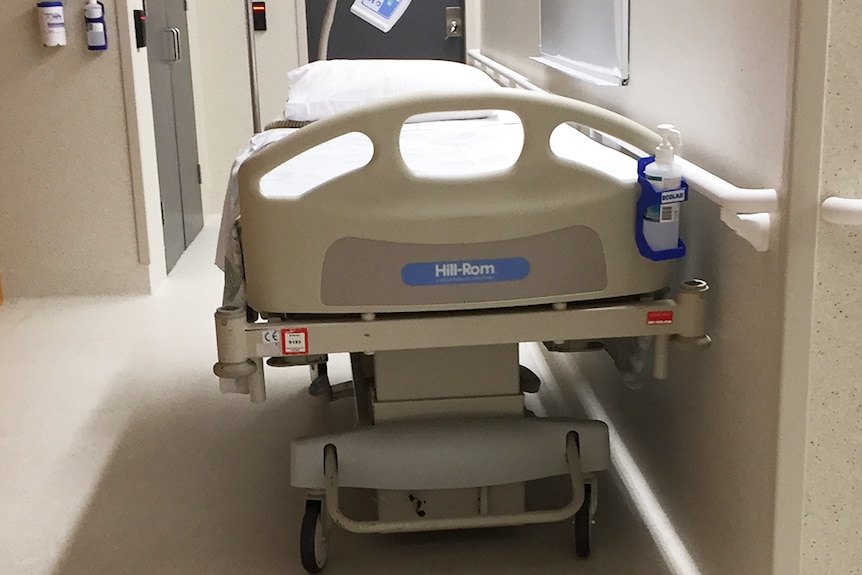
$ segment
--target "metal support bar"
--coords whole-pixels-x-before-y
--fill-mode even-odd
[[[679,333],[679,325],[685,325],[687,314],[694,313],[694,308],[682,307],[672,299],[654,301],[598,305],[572,305],[564,310],[554,310],[549,307],[513,308],[484,312],[464,312],[415,315],[402,314],[380,315],[373,322],[341,317],[249,324],[245,324],[245,345],[243,350],[247,357],[284,355],[278,343],[266,343],[283,329],[301,329],[307,331],[308,354],[340,353],[361,350],[372,352],[390,350],[501,344],[537,341],[596,340],[625,337],[672,335]],[[649,312],[673,312],[673,323],[649,323]]]
[[[252,394],[252,401],[263,401],[265,394],[263,364],[258,358],[315,356],[361,350],[366,354],[395,350],[459,347],[541,341],[592,341],[631,337],[658,337],[656,377],[663,378],[667,339],[701,348],[710,344],[705,331],[705,309],[708,286],[703,280],[691,280],[681,284],[676,300],[645,300],[626,303],[598,305],[594,303],[497,309],[493,311],[445,312],[419,315],[405,314],[381,314],[344,317],[340,316],[260,323],[247,323],[244,310],[230,307],[219,308],[215,315],[219,359],[213,370],[222,379],[222,390]],[[302,336],[305,348],[302,354],[285,353],[281,343],[285,330]],[[363,399],[362,382],[355,382],[358,401]]]
[[[670,337],[665,335],[655,337],[655,354],[653,374],[654,377],[659,380],[663,380],[667,379],[668,373],[668,363],[669,355],[668,350]]]
[[[253,128],[255,134],[260,133],[262,129],[260,114],[260,104],[256,50],[253,21],[253,0],[245,0],[247,45],[249,72],[251,99],[251,105]]]
[[[558,522],[570,518],[577,512],[584,500],[584,479],[581,469],[576,433],[570,433],[566,439],[566,459],[572,487],[572,497],[569,503],[563,507],[555,510],[532,511],[519,514],[503,515],[480,515],[469,517],[386,522],[376,521],[361,521],[352,519],[343,514],[340,508],[339,497],[337,452],[334,445],[327,445],[324,449],[324,471],[327,482],[325,501],[327,512],[335,523],[344,529],[356,533],[378,533],[419,532],[474,528],[497,527]]]

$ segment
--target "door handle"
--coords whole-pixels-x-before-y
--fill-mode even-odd
[[[176,63],[182,60],[181,34],[178,28],[171,27],[166,29],[166,61],[169,63]]]

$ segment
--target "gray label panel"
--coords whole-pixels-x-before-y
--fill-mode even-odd
[[[607,274],[602,243],[597,233],[586,225],[568,228],[530,237],[476,244],[448,244],[434,245],[399,243],[357,238],[341,238],[326,251],[321,283],[321,298],[324,305],[332,306],[401,305],[427,305],[525,300],[603,291],[607,285]],[[530,275],[519,281],[428,286],[408,286],[402,280],[402,269],[410,263],[492,259],[498,258],[525,258],[529,263]]]

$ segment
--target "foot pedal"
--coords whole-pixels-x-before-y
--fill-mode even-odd
[[[328,358],[327,354],[321,355],[286,356],[273,357],[269,358],[266,363],[271,367],[286,367],[303,366],[308,365],[310,366],[327,363]]]
[[[538,392],[541,386],[541,380],[537,375],[528,368],[522,365],[519,365],[519,375],[520,389],[522,393],[528,393],[532,394]]]
[[[328,375],[321,375],[314,379],[311,383],[308,390],[310,395],[315,397],[326,396],[331,398],[332,390]]]
[[[330,380],[328,375],[320,375],[312,381],[309,387],[309,394],[315,397],[322,397],[330,401],[334,401],[340,399],[348,397],[353,397],[355,394],[352,381],[331,385]]]

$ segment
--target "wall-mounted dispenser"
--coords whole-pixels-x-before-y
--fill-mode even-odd
[[[644,235],[651,248],[656,251],[672,250],[678,247],[680,206],[687,196],[682,188],[682,168],[675,160],[675,151],[681,147],[681,134],[675,127],[669,124],[658,125],[658,132],[662,137],[662,141],[655,151],[655,160],[645,166],[644,173],[646,179],[657,192],[661,192],[661,202],[648,207],[643,222]],[[676,194],[666,192],[677,189]]]
[[[684,257],[686,249],[685,245],[679,237],[680,205],[688,199],[688,185],[682,176],[682,168],[675,160],[675,152],[681,145],[681,136],[679,131],[670,124],[661,124],[657,129],[662,139],[653,156],[638,159],[638,178],[642,193],[637,204],[636,239],[639,250],[644,257],[654,261],[660,261]]]
[[[89,0],[89,2],[85,7],[85,15],[87,31],[87,41],[89,50],[93,50],[98,51],[107,49],[107,36],[105,18],[105,11],[104,4],[95,0]]]
[[[52,47],[59,46],[65,46],[67,43],[65,25],[63,3],[59,1],[47,1],[43,2],[38,2],[37,5],[42,43],[46,46]]]

